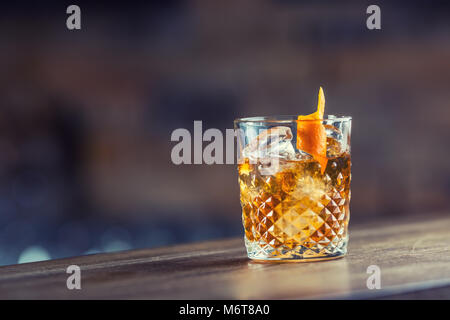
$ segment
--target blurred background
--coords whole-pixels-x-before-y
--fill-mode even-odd
[[[315,109],[318,86],[324,87],[327,100],[326,113],[353,116],[352,145],[352,224],[407,215],[426,215],[450,209],[450,3],[446,1],[376,1],[329,1],[251,0],[245,1],[172,0],[163,2],[127,1],[17,1],[0,4],[0,265],[100,252],[167,245],[242,235],[236,165],[173,165],[169,154],[176,143],[170,141],[171,132],[180,127],[193,132],[193,120],[203,120],[203,128],[231,129],[233,120],[238,117],[283,114],[307,114]],[[381,8],[382,30],[369,31],[366,27],[366,7],[377,3]],[[69,31],[66,27],[66,9],[72,3],[81,7],[81,31]]]

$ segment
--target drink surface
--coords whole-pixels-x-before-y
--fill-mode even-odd
[[[330,156],[323,174],[319,163],[312,158],[295,160],[279,160],[279,169],[271,175],[262,175],[260,171],[262,163],[258,161],[251,161],[247,158],[238,166],[242,211],[242,218],[245,231],[245,239],[248,252],[250,258],[267,260],[304,259],[318,259],[341,256],[346,253],[347,233],[349,218],[350,185],[351,173],[351,162],[349,153],[343,153],[338,155]]]

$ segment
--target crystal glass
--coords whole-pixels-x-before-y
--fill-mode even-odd
[[[351,117],[336,117],[331,115],[321,120],[304,120],[324,128],[326,135],[326,157],[320,158],[305,152],[297,148],[297,130],[300,124],[296,116],[259,117],[238,119],[234,121],[238,139],[238,167],[242,218],[245,234],[245,243],[249,258],[259,260],[312,261],[337,258],[345,255],[347,251],[350,195],[351,165],[350,151]]]

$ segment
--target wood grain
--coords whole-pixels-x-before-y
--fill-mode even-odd
[[[311,263],[257,263],[247,259],[242,239],[232,239],[152,249],[126,251],[115,253],[92,255],[33,263],[0,267],[0,298],[17,299],[209,299],[253,299],[344,298],[400,298],[404,297],[427,298],[449,298],[450,289],[450,215],[446,214],[438,217],[426,216],[422,218],[398,221],[387,219],[382,223],[351,227],[350,234],[349,254],[344,259]],[[66,286],[66,267],[73,264],[80,265],[82,290],[68,290]],[[381,290],[368,290],[366,284],[368,276],[366,272],[368,265],[378,265],[381,269]]]

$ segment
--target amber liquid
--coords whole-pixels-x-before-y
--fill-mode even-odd
[[[342,256],[346,254],[347,233],[349,218],[350,184],[351,176],[351,160],[348,152],[334,157],[329,157],[325,172],[321,172],[320,164],[312,159],[304,160],[280,160],[278,171],[271,175],[260,175],[260,163],[252,163],[248,158],[238,165],[243,224],[247,249],[250,258],[266,260],[291,259],[318,259]]]

